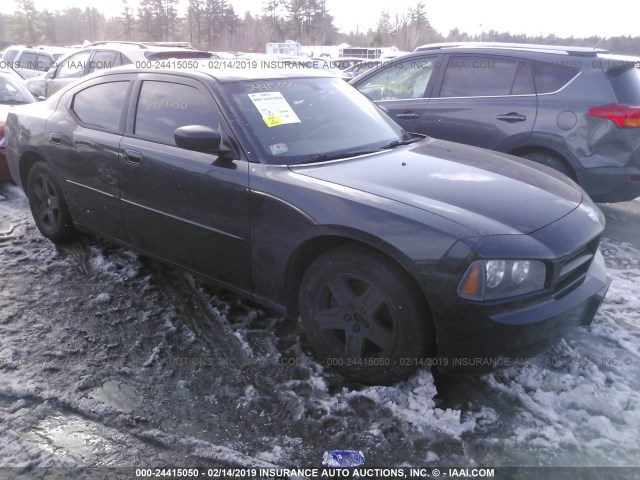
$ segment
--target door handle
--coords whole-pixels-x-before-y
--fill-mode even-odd
[[[142,155],[140,152],[133,150],[125,149],[124,152],[126,160],[131,163],[136,164],[140,164],[142,159]]]
[[[49,141],[54,144],[56,144],[58,145],[62,143],[63,136],[59,133],[53,132],[49,134]]]
[[[519,122],[526,121],[527,117],[524,115],[519,114],[515,112],[509,112],[511,113],[498,115],[496,118],[501,121],[505,121],[509,123],[514,123]]]
[[[418,113],[414,112],[407,112],[403,113],[400,113],[395,115],[396,118],[405,119],[416,119],[420,117],[420,115]]]

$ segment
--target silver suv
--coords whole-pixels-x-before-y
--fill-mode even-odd
[[[147,66],[147,62],[153,62],[172,59],[194,59],[211,58],[211,53],[194,49],[187,43],[169,43],[165,42],[147,43],[123,42],[95,42],[63,58],[56,64],[52,66],[44,77],[28,79],[27,85],[33,94],[39,97],[48,97],[65,86],[84,76],[96,71],[128,64],[136,64],[143,67]]]

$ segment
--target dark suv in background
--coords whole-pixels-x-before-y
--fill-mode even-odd
[[[351,84],[377,103],[407,130],[446,140],[487,148],[524,157],[556,169],[575,180],[598,202],[626,201],[640,196],[640,59],[613,55],[602,49],[514,44],[479,43],[421,45],[414,53],[396,58],[352,80]]]

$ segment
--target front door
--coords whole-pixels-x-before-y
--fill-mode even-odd
[[[181,78],[168,82],[169,76],[141,75],[134,99],[133,127],[121,143],[120,181],[122,209],[130,239],[136,247],[176,264],[187,267],[224,283],[250,290],[250,233],[248,198],[249,163],[242,159],[224,159],[212,154],[186,150],[176,146],[173,137],[176,128],[188,125],[203,125],[230,133],[210,92],[198,81]]]

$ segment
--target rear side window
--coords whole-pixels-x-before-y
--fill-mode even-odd
[[[530,94],[534,93],[532,88],[531,77],[531,70],[529,64],[524,62],[520,62],[518,67],[511,92],[512,95],[523,95]]]
[[[535,89],[538,94],[555,92],[559,90],[563,87],[579,73],[579,69],[574,67],[548,62],[543,62],[537,61],[532,64]]]
[[[173,145],[175,144],[174,137],[175,130],[180,127],[190,125],[202,125],[217,129],[220,123],[220,115],[206,96],[196,88],[186,85],[168,82],[156,81],[145,81],[142,86],[136,113],[135,128],[135,134],[150,140]]]
[[[627,67],[623,68],[618,68],[606,73],[610,79],[618,102],[621,103],[633,105],[640,105],[640,69],[633,67]]]
[[[49,54],[38,54],[37,59],[37,63],[38,65],[37,70],[43,71],[44,72],[48,71],[55,62],[54,58],[53,57],[48,55]]]
[[[37,70],[37,55],[32,52],[23,52],[18,61],[18,66],[21,68]]]
[[[515,94],[530,93],[524,89],[524,82],[528,82],[524,72],[517,76],[519,64],[517,60],[498,58],[471,56],[452,56],[448,62],[441,89],[440,97],[503,96]]]
[[[74,97],[72,109],[82,123],[88,126],[115,132],[120,131],[120,123],[124,108],[129,82],[127,81],[119,81],[100,84],[89,87],[77,93]]]
[[[100,70],[112,68],[122,65],[121,56],[119,52],[111,51],[97,51],[94,55],[92,59],[89,63],[89,73]]]
[[[47,71],[50,67],[52,62],[52,57],[44,53],[28,52],[24,51],[18,60],[18,67],[33,70],[43,71]]]

